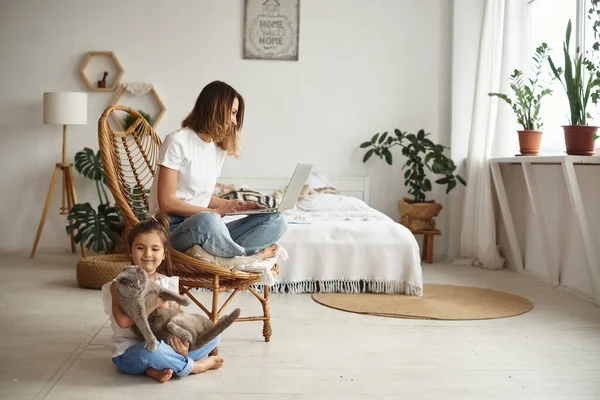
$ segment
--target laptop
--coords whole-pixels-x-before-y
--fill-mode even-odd
[[[280,212],[293,208],[301,192],[305,182],[312,168],[312,163],[298,163],[278,207],[271,208],[259,209],[231,212],[224,215],[248,215]]]

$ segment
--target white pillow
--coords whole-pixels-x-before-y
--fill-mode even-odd
[[[304,199],[297,201],[297,208],[306,211],[368,211],[372,209],[363,201],[357,198],[339,194],[332,194],[318,193],[305,197]]]
[[[312,189],[328,187],[333,187],[333,186],[325,176],[320,173],[316,172],[311,172],[305,182],[305,185],[307,185]]]

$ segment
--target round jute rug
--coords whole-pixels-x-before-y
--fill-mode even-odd
[[[495,290],[472,287],[435,284],[425,284],[422,297],[408,296],[401,294],[383,294],[361,293],[357,294],[335,293],[315,293],[311,296],[315,301],[323,305],[337,309],[357,313],[390,317],[444,320],[472,320],[501,318],[519,315],[528,312],[533,308],[533,304],[528,300],[519,296]]]

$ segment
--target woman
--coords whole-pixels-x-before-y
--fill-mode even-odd
[[[198,97],[193,109],[182,122],[182,128],[167,135],[160,150],[157,162],[159,166],[152,186],[150,198],[150,210],[152,214],[160,212],[168,214],[170,219],[170,240],[172,247],[183,253],[196,244],[215,256],[228,257],[257,255],[261,259],[271,258],[278,252],[276,243],[287,230],[287,220],[279,213],[273,213],[253,215],[225,224],[221,218],[228,212],[264,208],[255,202],[246,202],[239,200],[225,200],[212,195],[226,155],[239,156],[239,138],[244,116],[244,99],[232,87],[222,81],[214,81],[204,87]]]

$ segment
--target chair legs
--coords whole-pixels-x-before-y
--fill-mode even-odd
[[[238,318],[238,320],[250,321],[263,320],[263,335],[265,339],[265,342],[269,342],[272,334],[272,330],[270,320],[270,289],[267,285],[263,286],[264,296],[260,294],[252,288],[247,288],[261,303],[263,310],[263,316],[252,317]]]
[[[233,291],[223,305],[219,309],[219,290],[220,288],[218,276],[213,279],[212,296],[212,307],[210,311],[195,298],[190,291],[194,286],[187,285],[185,282],[180,282],[180,293],[186,295],[207,314],[208,318],[214,323],[218,322],[220,315],[238,292],[240,292],[239,288]],[[270,286],[263,286],[263,293],[262,295],[250,286],[246,289],[251,292],[261,303],[263,311],[263,315],[259,316],[241,317],[237,318],[236,322],[250,321],[263,321],[263,334],[265,342],[269,342],[272,335],[272,329],[270,319]],[[209,354],[212,355],[218,355],[218,347]]]
[[[219,294],[219,277],[216,275],[213,280],[212,306],[212,310],[211,317],[212,322],[216,324],[218,322],[219,318],[218,300]],[[213,350],[211,351],[210,356],[215,356],[219,354],[219,350],[218,346]]]
[[[213,278],[212,309],[211,318],[212,322],[216,324],[218,322],[219,318],[218,297],[219,299],[219,278],[220,277],[216,276]]]
[[[266,285],[263,286],[264,294],[264,301],[260,303],[262,303],[263,311],[265,319],[263,325],[263,335],[265,339],[265,342],[270,342],[270,338],[272,334],[270,319],[270,287]]]

